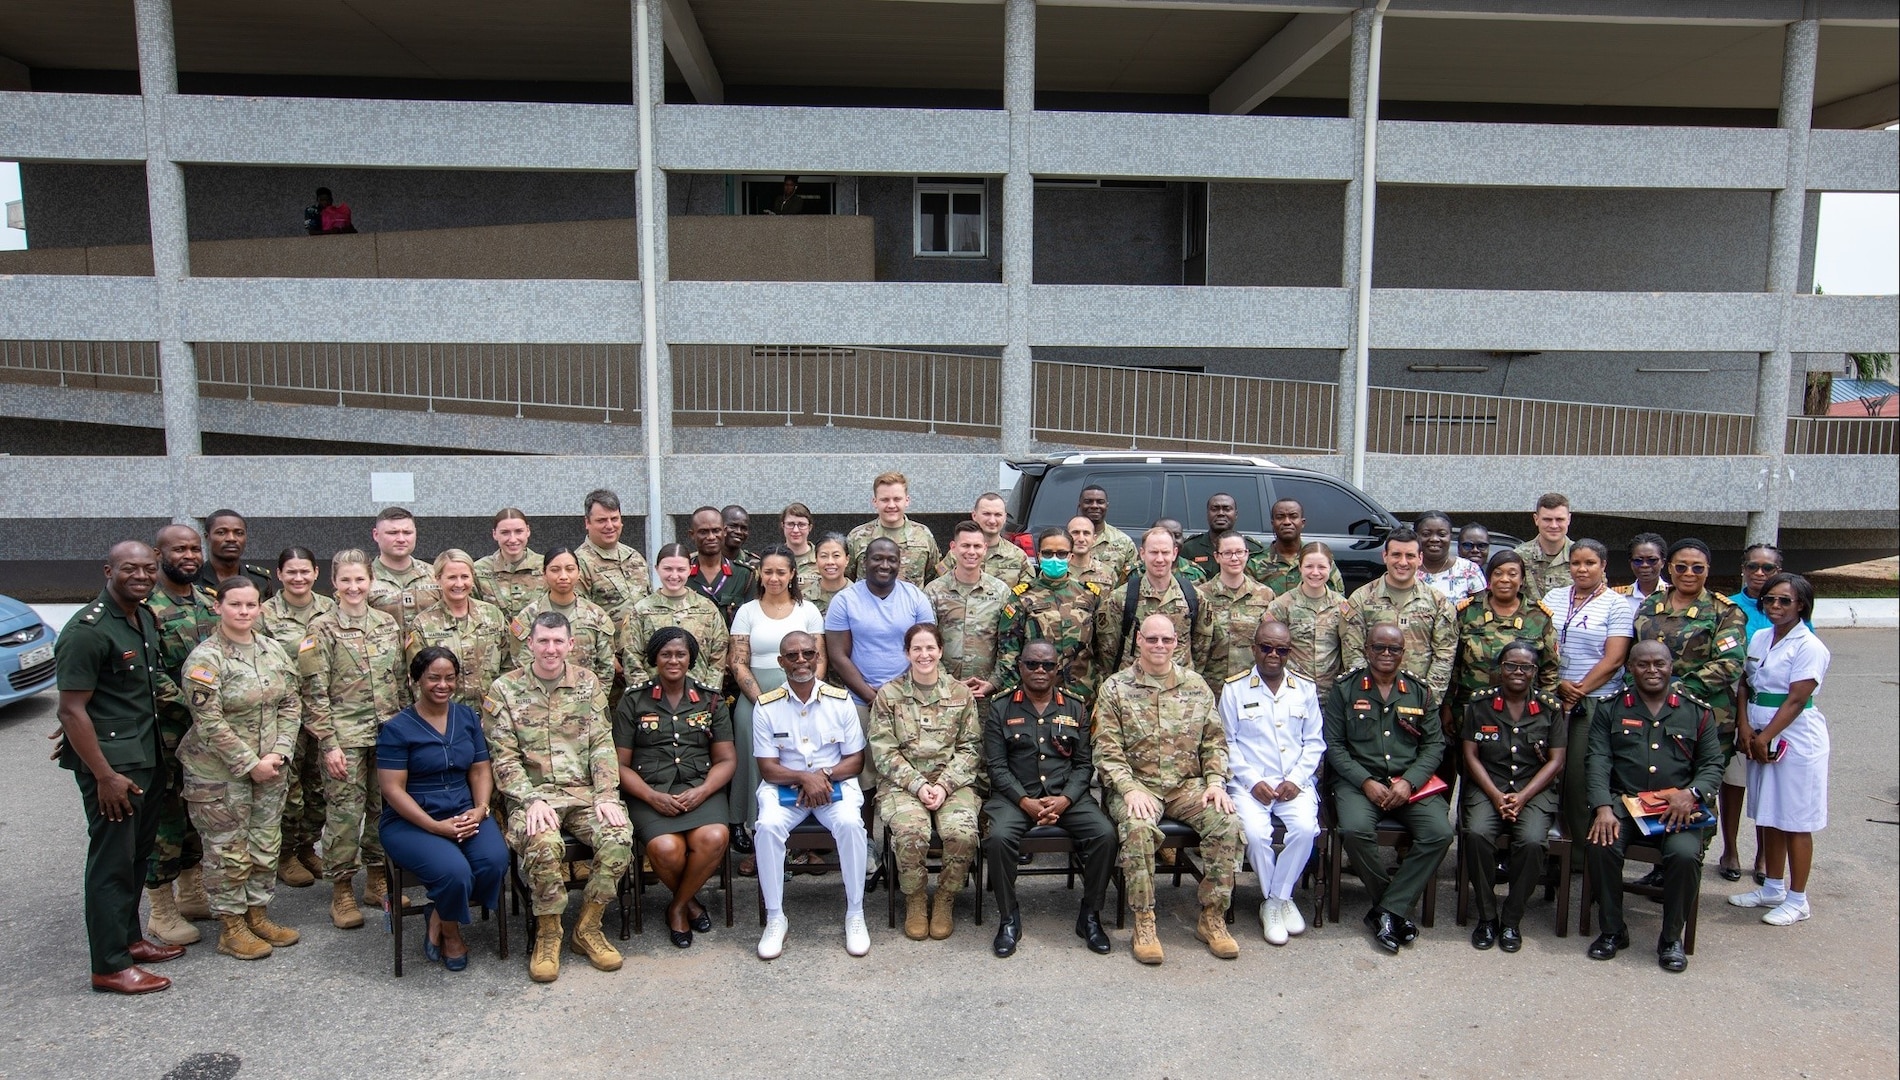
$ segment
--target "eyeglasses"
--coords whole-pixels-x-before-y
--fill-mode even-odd
[[[1483,550],[1489,547],[1488,541],[1464,540],[1460,540],[1457,545],[1460,550]]]
[[[1536,665],[1511,662],[1500,663],[1500,670],[1507,673],[1522,674],[1528,674],[1536,672]]]
[[[1053,671],[1059,667],[1059,661],[1037,660],[1026,660],[1020,660],[1020,666],[1026,670],[1039,671]]]
[[[1278,646],[1259,643],[1255,643],[1252,648],[1261,655],[1282,656],[1287,656],[1291,654],[1292,650],[1291,646]]]
[[[1694,564],[1676,563],[1671,566],[1672,573],[1679,575],[1689,575],[1696,576],[1705,575],[1709,569],[1708,564]]]
[[[1633,556],[1628,560],[1632,566],[1650,566],[1662,564],[1663,560],[1661,557],[1643,557]]]
[[[1402,655],[1405,651],[1403,646],[1380,644],[1367,645],[1365,651],[1369,654],[1396,655]]]
[[[1066,558],[1070,556],[1071,551],[1067,549],[1040,549],[1039,556],[1043,558]]]
[[[1143,635],[1141,639],[1143,642],[1151,644],[1172,644],[1178,641],[1177,637],[1172,635],[1162,636]]]
[[[1794,597],[1770,594],[1762,597],[1759,602],[1762,607],[1794,606],[1798,603]]]
[[[1775,572],[1781,569],[1780,564],[1765,562],[1752,562],[1744,564],[1743,570],[1747,571],[1766,574]]]
[[[800,650],[782,651],[780,654],[783,658],[794,661],[815,659],[817,655],[816,650]]]
[[[1244,558],[1249,554],[1244,548],[1238,550],[1228,549],[1224,549],[1216,553],[1217,557],[1222,558],[1235,557],[1240,558]]]

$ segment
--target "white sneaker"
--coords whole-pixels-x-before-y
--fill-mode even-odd
[[[763,960],[771,960],[780,957],[790,921],[784,914],[769,917],[757,948],[758,956]]]
[[[1280,906],[1286,933],[1290,936],[1297,936],[1305,932],[1307,925],[1300,912],[1296,901],[1290,897],[1280,901]]]
[[[1785,896],[1784,892],[1770,892],[1765,886],[1745,893],[1730,895],[1727,899],[1728,904],[1742,908],[1775,907],[1783,903]]]
[[[1286,944],[1288,937],[1284,916],[1285,901],[1270,898],[1263,903],[1264,915],[1263,923],[1265,940],[1270,944],[1277,946]]]
[[[1264,936],[1267,934],[1270,923],[1270,915],[1278,905],[1272,897],[1266,897],[1262,902],[1258,911],[1259,918]],[[1272,939],[1267,936],[1268,941]]]
[[[1762,916],[1762,922],[1776,926],[1788,926],[1811,917],[1810,908],[1804,904],[1800,906],[1785,900]]]
[[[847,915],[845,922],[845,946],[849,956],[862,957],[868,953],[870,946],[870,940],[864,915],[860,912]]]

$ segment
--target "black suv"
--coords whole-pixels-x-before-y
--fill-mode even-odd
[[[1322,473],[1280,467],[1260,457],[1185,453],[1093,452],[1008,462],[1021,474],[1010,499],[1011,529],[1033,533],[1049,527],[1063,527],[1074,516],[1082,488],[1100,485],[1108,494],[1108,521],[1135,537],[1161,517],[1181,521],[1190,536],[1205,529],[1205,505],[1211,496],[1222,491],[1234,496],[1238,512],[1235,528],[1265,545],[1273,542],[1269,510],[1276,500],[1292,498],[1302,505],[1307,521],[1303,539],[1326,542],[1332,549],[1348,593],[1384,573],[1381,550],[1384,535],[1401,523],[1378,503],[1349,484]]]

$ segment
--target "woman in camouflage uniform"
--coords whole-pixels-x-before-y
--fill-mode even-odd
[[[321,772],[315,739],[306,731],[300,731],[288,781],[282,839],[285,855],[279,862],[279,880],[294,887],[310,887],[323,870],[314,845],[320,837],[324,813]],[[316,555],[304,547],[289,547],[278,556],[276,575],[282,589],[262,603],[258,628],[295,658],[313,620],[336,609],[334,600],[313,591],[318,575]]]
[[[449,549],[438,555],[433,565],[442,601],[417,615],[404,646],[404,664],[411,663],[422,650],[431,646],[445,647],[455,654],[461,666],[454,702],[479,710],[493,680],[514,666],[508,659],[506,620],[496,605],[474,598],[474,560],[461,549]]]
[[[853,583],[848,575],[849,555],[845,538],[839,533],[829,533],[815,546],[813,562],[798,569],[801,596],[814,604],[822,615],[827,609],[831,598]]]
[[[1216,541],[1215,560],[1219,573],[1197,586],[1199,609],[1191,635],[1191,651],[1194,668],[1210,686],[1220,686],[1228,676],[1252,668],[1254,638],[1275,596],[1272,589],[1246,576],[1244,571],[1249,555],[1246,536],[1231,531]]]
[[[570,548],[558,547],[546,553],[543,563],[543,590],[518,611],[508,623],[511,653],[509,669],[529,666],[532,660],[528,645],[535,618],[546,611],[559,612],[568,619],[572,634],[571,662],[590,669],[604,686],[610,686],[614,680],[616,632],[615,624],[607,611],[577,593],[580,580],[579,564]]]
[[[1340,673],[1339,632],[1340,610],[1346,598],[1328,583],[1336,575],[1331,549],[1323,543],[1315,541],[1304,545],[1300,552],[1298,586],[1275,598],[1267,609],[1267,616],[1288,625],[1294,650],[1288,662],[1295,672],[1314,681],[1322,699]]]
[[[183,685],[193,722],[177,749],[184,778],[183,798],[205,848],[205,879],[211,908],[222,924],[217,951],[242,959],[260,959],[299,940],[298,934],[271,921],[267,914],[281,850],[281,823],[287,779],[301,717],[293,662],[278,644],[254,630],[261,606],[258,587],[249,578],[237,576],[219,583],[219,630],[193,649],[185,661]]]
[[[497,551],[476,561],[473,566],[477,597],[500,608],[505,619],[511,619],[541,591],[545,558],[528,547],[531,531],[523,511],[509,506],[495,513],[492,536],[497,545]]]
[[[974,785],[981,767],[981,723],[969,689],[940,670],[941,642],[934,624],[917,624],[904,635],[910,670],[880,687],[870,706],[868,743],[880,776],[879,805],[893,848],[898,885],[906,901],[904,932],[913,940],[947,938],[953,930],[954,899],[964,883],[978,844],[977,812],[981,802]],[[943,861],[934,903],[926,902],[926,856],[933,830],[942,840]]]
[[[700,644],[700,657],[688,674],[703,686],[721,687],[724,679],[729,641],[727,624],[716,606],[700,594],[687,588],[686,582],[693,570],[693,553],[681,543],[662,546],[654,560],[661,587],[634,605],[618,646],[629,688],[651,681],[643,651],[655,632],[666,626],[678,626],[690,632]]]
[[[326,811],[322,837],[325,875],[332,881],[331,919],[339,929],[360,928],[364,920],[354,897],[352,881],[359,867],[367,867],[364,903],[380,906],[386,897],[386,873],[377,825],[382,803],[375,773],[375,744],[381,724],[408,703],[401,671],[405,663],[398,621],[368,605],[372,582],[368,555],[352,548],[335,554],[331,573],[337,600],[336,610],[314,620],[297,654],[306,722],[322,757]]]

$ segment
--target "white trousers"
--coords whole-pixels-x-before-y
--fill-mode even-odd
[[[833,836],[842,868],[848,913],[862,911],[867,859],[867,836],[861,816],[863,798],[855,778],[841,782],[842,799],[817,808],[782,805],[777,785],[761,782],[757,791],[758,819],[754,836],[755,856],[760,893],[768,913],[782,911],[786,840],[792,830],[809,816],[814,816]]]
[[[1235,790],[1231,784],[1229,794],[1234,803],[1245,834],[1248,855],[1266,897],[1289,900],[1311,856],[1318,830],[1318,806],[1316,789],[1309,785],[1294,799],[1269,805],[1260,803],[1250,792]],[[1276,816],[1284,826],[1284,847],[1276,859],[1272,843],[1273,821]]]

